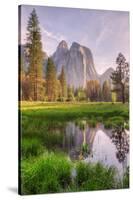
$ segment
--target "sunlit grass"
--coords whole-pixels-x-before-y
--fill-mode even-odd
[[[64,108],[75,107],[96,105],[112,105],[112,102],[105,102],[107,103],[103,102],[35,102],[25,101],[21,101],[20,104],[20,109],[24,110],[29,109],[43,109],[58,108]],[[122,105],[120,104],[122,103],[118,102],[113,105]]]
[[[107,120],[111,122],[115,121],[119,122],[121,120],[114,120],[113,117],[121,117],[123,122],[129,118],[129,109],[128,104],[122,105],[124,104],[118,103],[114,104],[110,103],[103,103],[101,102],[91,103],[50,103],[26,102],[22,102],[21,110],[21,114],[23,117],[26,116],[31,118],[31,116],[33,120],[36,118],[43,120],[52,121],[50,120],[57,121],[65,121],[74,120],[78,119],[85,118],[89,119],[91,125],[96,124],[95,121],[100,121],[104,122],[106,120],[107,122]]]

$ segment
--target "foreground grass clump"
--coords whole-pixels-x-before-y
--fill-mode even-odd
[[[44,148],[43,147],[41,144],[40,140],[36,138],[23,138],[21,142],[22,144],[21,146],[22,158],[27,158],[31,156],[37,156],[43,153]]]
[[[71,181],[71,162],[66,158],[59,154],[49,153],[45,153],[44,156],[39,157],[34,160],[28,161],[22,161],[22,193],[25,194],[33,194],[61,192],[62,191],[70,185]]]
[[[123,178],[123,188],[129,188],[129,167],[127,167],[126,171]]]
[[[45,152],[42,156],[33,158],[26,160],[21,161],[21,173],[22,177],[21,194],[34,194],[49,193],[64,192],[85,191],[96,190],[113,189],[125,187],[128,187],[128,179],[129,174],[124,175],[123,186],[115,177],[115,169],[112,167],[108,168],[99,163],[95,164],[89,164],[82,162],[73,163],[69,160],[64,155],[57,153],[52,153]],[[75,169],[75,174],[73,177],[72,172]]]
[[[76,183],[77,186],[81,191],[96,190],[112,189],[116,188],[116,182],[115,175],[116,173],[114,168],[113,167],[107,168],[109,167],[104,167],[102,164],[98,163],[94,165],[92,164],[88,164],[80,162],[80,163],[77,164],[76,169],[77,170]]]

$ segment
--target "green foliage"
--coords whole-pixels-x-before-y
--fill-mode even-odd
[[[26,160],[22,161],[21,166],[22,164],[22,184],[21,186],[23,195],[24,194],[32,194],[51,193],[67,191],[78,191],[108,189],[112,189],[117,187],[118,185],[115,179],[115,169],[111,167],[109,168],[105,167],[101,164],[100,163],[94,164],[89,164],[82,162],[80,162],[76,163],[76,167],[74,167],[74,164],[61,155],[60,154],[48,153],[46,152],[42,158],[42,156],[37,158],[37,159]],[[72,169],[76,169],[76,176],[72,178]]]
[[[86,126],[94,123],[94,126],[98,121],[102,121],[105,123],[111,123],[111,127],[115,127],[120,125],[124,123],[125,121],[128,122],[129,114],[129,109],[127,104],[123,105],[124,104],[100,103],[58,103],[26,102],[22,104],[21,124],[22,126],[22,153],[21,168],[22,182],[21,189],[23,194],[29,194],[63,192],[83,191],[107,189],[123,188],[127,188],[129,184],[129,172],[125,174],[122,181],[115,179],[115,169],[106,167],[100,164],[89,164],[82,162],[73,162],[69,160],[64,153],[59,153],[62,146],[64,128],[67,121],[73,120],[78,127],[81,123],[81,130],[84,131]],[[81,148],[83,154],[89,151],[89,147],[85,142]],[[73,170],[76,170],[76,176],[71,175]]]
[[[98,120],[99,119],[95,119],[93,118],[88,120],[88,125],[91,127],[95,128],[97,124]]]
[[[118,116],[114,117],[116,116],[109,118],[109,120],[106,120],[104,123],[105,128],[110,128],[108,129],[113,128],[114,128],[118,126],[118,127],[123,126],[124,126],[124,118],[120,116]]]
[[[129,121],[128,121],[124,124],[124,128],[127,130],[129,130]]]
[[[112,92],[112,103],[115,103],[117,99],[117,95],[116,92]]]
[[[126,171],[123,178],[123,188],[129,188],[129,167],[127,167]]]
[[[40,124],[41,120],[39,120],[39,118],[43,118],[43,120],[48,121],[63,122],[71,120],[76,120],[84,118],[88,119],[88,122],[95,121],[94,123],[98,121],[100,115],[100,120],[104,122],[102,123],[106,123],[106,121],[110,121],[110,120],[110,118],[115,117],[122,117],[123,121],[123,123],[129,119],[129,108],[127,104],[124,105],[120,103],[113,104],[109,103],[85,103],[81,102],[83,103],[38,103],[33,105],[29,103],[28,105],[24,104],[22,108],[22,116],[28,117],[28,121],[30,117],[31,119],[36,121],[37,117]],[[111,120],[115,120],[113,119],[111,119]]]
[[[109,81],[106,80],[103,84],[102,91],[103,101],[108,102],[112,101],[111,100],[111,87]]]
[[[92,164],[87,164],[82,162],[78,163],[76,167],[77,173],[76,179],[77,187],[80,188],[81,191],[90,190],[98,190],[111,189],[115,188],[115,169],[111,167],[109,168],[103,166],[102,164],[98,163],[94,165]]]
[[[68,86],[67,90],[68,98],[67,100],[70,101],[74,101],[75,99],[74,95],[74,91],[72,87]]]
[[[79,101],[83,101],[87,100],[86,92],[83,88],[79,87],[81,88],[76,89],[75,94],[76,100]]]
[[[22,162],[22,193],[25,194],[34,194],[59,192],[68,186],[71,182],[71,163],[66,158],[61,155],[52,153],[45,153],[44,156],[39,157],[35,160],[25,161]]]
[[[81,184],[83,184],[88,181],[88,180],[91,175],[92,168],[91,165],[86,164],[82,162],[78,162],[80,163],[77,163],[76,168],[76,174],[77,172],[76,179],[75,180],[78,187],[81,186],[83,185]]]
[[[78,122],[77,125],[79,126],[80,130],[83,130],[84,131],[86,127],[86,121],[84,120],[81,121],[80,119],[79,121],[76,122]]]
[[[111,78],[114,85],[114,89],[112,89],[118,93],[120,93],[123,104],[124,102],[125,104],[126,96],[125,97],[126,88],[130,87],[129,86],[129,64],[127,63],[125,58],[123,54],[121,53],[119,53],[117,59],[116,57],[116,62],[117,66],[116,70],[112,73]]]
[[[85,153],[89,153],[90,152],[89,145],[86,143],[82,145],[81,149],[83,154]]]
[[[43,64],[43,55],[41,39],[41,34],[39,25],[39,21],[35,10],[34,8],[30,15],[27,27],[27,38],[26,49],[29,65],[29,93],[30,99],[35,101],[40,100],[42,100],[43,90],[43,81],[42,77],[43,70],[42,72]]]
[[[59,78],[61,85],[61,97],[63,101],[66,100],[67,96],[67,86],[66,79],[65,75],[64,66],[62,66],[62,70],[60,75]]]
[[[47,66],[46,71],[46,94],[48,98],[48,101],[55,101],[57,97],[57,83],[56,72],[56,68],[51,58],[48,58]]]
[[[91,80],[87,82],[86,93],[87,93],[87,97],[92,101],[99,101],[100,99],[101,89],[100,84],[98,80]]]
[[[36,138],[22,138],[22,143],[21,148],[22,154],[22,158],[27,158],[31,156],[37,156],[43,153],[44,149],[42,145],[41,144],[40,140],[39,140]]]
[[[53,150],[57,147],[61,147],[62,145],[63,138],[63,134],[55,132],[55,131],[51,132],[45,132],[42,136],[44,146],[48,148],[48,149],[52,149]]]

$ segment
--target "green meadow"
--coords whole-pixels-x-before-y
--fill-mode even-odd
[[[78,102],[72,103],[41,103],[23,102],[21,105],[22,117],[42,118],[47,121],[49,120],[52,121],[52,120],[57,121],[63,121],[74,120],[80,118],[87,118],[88,120],[92,120],[101,121],[104,123],[108,122],[118,124],[121,122],[128,121],[129,115],[129,109],[128,104],[123,105],[122,103],[114,103],[116,104],[108,103],[101,103],[103,102],[97,103],[76,103]]]
[[[108,167],[100,163],[88,164],[81,160],[77,161],[73,161],[68,157],[67,153],[61,151],[59,147],[61,147],[63,138],[63,132],[66,122],[73,121],[77,124],[80,119],[86,120],[90,127],[95,127],[97,123],[103,123],[106,128],[121,126],[125,123],[126,128],[129,128],[128,118],[129,114],[129,109],[128,104],[114,103],[116,104],[108,103],[84,103],[86,102],[78,103],[49,103],[35,102],[37,103],[29,102],[20,102],[20,108],[21,112],[20,116],[21,124],[21,150],[20,148],[21,154],[20,168],[21,174],[21,193],[24,194],[52,193],[59,192],[69,192],[80,191],[99,190],[108,189],[129,188],[129,170],[128,168],[122,180],[116,178],[116,170],[114,166]],[[60,133],[57,131],[60,130]]]

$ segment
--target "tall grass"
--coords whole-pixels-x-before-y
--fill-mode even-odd
[[[77,174],[76,181],[77,185],[80,189],[81,190],[97,190],[112,189],[116,188],[116,186],[115,181],[116,183],[115,174],[115,169],[113,167],[107,168],[109,167],[104,167],[102,164],[98,163],[94,165],[90,164],[80,163],[78,163],[77,168]]]
[[[129,167],[127,167],[126,171],[123,178],[123,188],[129,188]]]
[[[99,163],[95,164],[89,164],[82,162],[73,163],[69,160],[63,155],[55,153],[48,153],[46,151],[44,155],[37,158],[31,158],[28,160],[23,160],[21,164],[22,168],[22,181],[21,190],[22,194],[33,194],[50,193],[63,192],[86,191],[95,190],[114,189],[118,188],[127,187],[127,185],[120,185],[120,181],[115,178],[115,169],[112,167],[108,168]],[[77,172],[73,178],[72,174],[73,168]],[[127,174],[126,176],[125,182],[127,182]]]
[[[42,156],[33,161],[34,160],[28,161],[22,161],[22,194],[27,194],[48,193],[59,192],[65,189],[71,182],[71,163],[68,159],[63,156],[59,154],[49,153],[50,154],[46,153]]]
[[[37,156],[43,153],[44,149],[44,148],[41,144],[40,140],[37,139],[39,138],[23,138],[21,141],[22,144],[21,147],[22,158],[27,158],[33,156]]]

